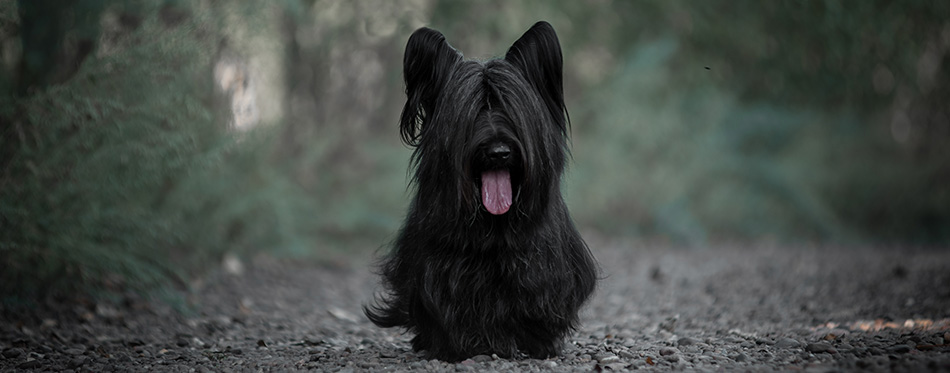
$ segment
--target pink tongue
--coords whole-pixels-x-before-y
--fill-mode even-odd
[[[509,209],[512,203],[512,198],[510,176],[508,170],[485,171],[481,176],[482,184],[481,188],[482,202],[486,209],[493,215],[500,215],[506,213]]]

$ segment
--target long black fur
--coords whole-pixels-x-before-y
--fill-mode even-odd
[[[578,312],[595,288],[597,266],[572,221],[560,192],[561,179],[567,160],[568,119],[562,91],[562,55],[556,33],[547,22],[538,22],[511,46],[504,58],[485,61],[464,60],[438,31],[422,27],[411,35],[406,48],[404,65],[407,99],[399,124],[403,140],[415,149],[412,156],[414,195],[407,217],[390,253],[379,264],[387,295],[363,310],[371,321],[381,327],[401,327],[414,334],[412,347],[430,357],[454,362],[482,353],[514,358],[520,352],[539,359],[559,354],[563,338],[578,327]],[[481,203],[481,171],[508,168],[514,197],[509,212],[492,216]],[[490,157],[488,149],[501,143],[512,150],[506,160]]]

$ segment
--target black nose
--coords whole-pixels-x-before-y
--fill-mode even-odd
[[[495,143],[489,148],[488,153],[489,158],[493,161],[502,161],[507,160],[510,156],[511,152],[509,147],[502,143]]]

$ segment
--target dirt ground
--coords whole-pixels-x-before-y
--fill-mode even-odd
[[[191,314],[179,314],[163,303],[128,296],[115,304],[61,304],[48,311],[29,314],[3,311],[0,321],[0,371],[265,371],[584,371],[627,370],[744,371],[950,371],[950,249],[796,247],[760,245],[671,248],[665,245],[588,240],[604,272],[596,294],[583,313],[583,327],[566,343],[562,356],[548,360],[510,359],[480,356],[455,364],[423,360],[408,347],[409,335],[373,326],[359,310],[379,287],[365,260],[335,266],[260,258],[207,277],[189,299],[196,311]]]

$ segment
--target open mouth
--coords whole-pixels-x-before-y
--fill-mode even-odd
[[[510,172],[506,169],[484,171],[481,175],[481,193],[482,203],[488,212],[494,215],[501,215],[507,213],[512,204],[512,190]]]
[[[516,160],[519,159],[516,146],[507,141],[496,139],[485,142],[479,149],[473,167],[476,171],[476,185],[480,187],[481,203],[489,213],[496,216],[506,214],[511,208],[520,175]]]

